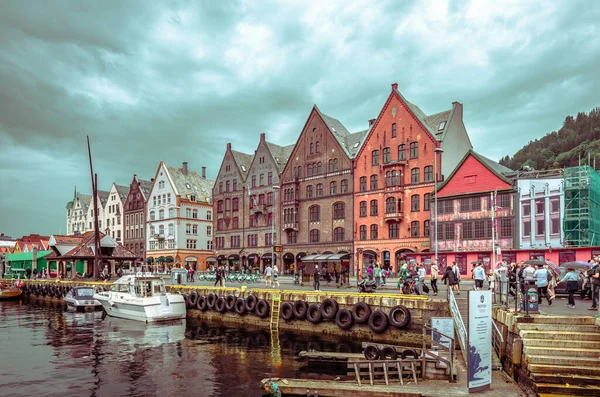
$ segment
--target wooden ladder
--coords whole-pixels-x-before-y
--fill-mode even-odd
[[[271,296],[271,303],[270,330],[272,334],[278,334],[280,314],[280,306],[281,298],[280,294],[274,293]]]
[[[368,368],[368,372],[370,385],[374,385],[375,369],[378,368],[382,368],[385,382],[386,385],[389,385],[389,377],[390,369],[396,370],[401,385],[404,385],[403,376],[406,372],[404,370],[405,366],[408,366],[408,374],[412,375],[412,379],[416,385],[417,381],[416,369],[414,360],[369,360],[365,361],[361,360],[362,361],[348,361],[349,366],[353,366],[358,386],[362,386],[361,379],[361,368]]]

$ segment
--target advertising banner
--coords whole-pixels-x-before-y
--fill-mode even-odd
[[[446,318],[437,317],[433,317],[431,320],[433,330],[432,336],[433,340],[450,349],[451,347],[451,340],[447,337],[440,335],[440,333],[448,336],[454,340],[454,321],[452,317]]]
[[[468,371],[468,388],[470,393],[486,390],[491,387],[492,369],[492,300],[491,291],[487,290],[485,291],[469,291],[468,298],[468,351],[467,355]]]

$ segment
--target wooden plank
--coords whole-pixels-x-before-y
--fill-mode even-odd
[[[388,373],[387,368],[388,364],[386,363],[384,363],[383,366],[384,373],[384,377],[386,385],[389,385],[388,377]]]
[[[356,375],[357,382],[359,386],[361,386],[360,375],[360,373],[356,363],[355,362],[354,367]]]
[[[319,397],[346,397],[350,396],[355,397],[423,397],[422,390],[418,390],[414,388],[407,390],[405,385],[404,388],[387,386],[383,384],[372,386],[368,384],[357,385],[355,381],[327,381],[315,380],[293,379],[286,379],[285,382],[278,380],[277,383],[283,395],[306,395],[307,389],[311,396],[318,392]],[[268,380],[264,379],[261,384]]]
[[[369,362],[369,372],[370,384],[373,385],[373,363],[371,362]]]

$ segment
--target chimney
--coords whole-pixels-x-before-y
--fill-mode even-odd
[[[150,182],[154,182],[155,179],[153,178],[151,178]]]
[[[227,143],[227,151],[230,151],[231,149],[231,143]]]
[[[375,123],[376,119],[371,119],[368,121],[369,127],[370,127]]]
[[[187,175],[188,173],[188,169],[187,164],[188,164],[187,162],[183,162],[182,171],[184,175]]]
[[[202,174],[201,174],[203,179],[206,179],[206,167],[204,166],[200,168],[202,169]]]
[[[398,83],[394,83],[391,85],[393,90],[397,90],[398,88]]]
[[[265,141],[265,133],[261,133],[260,136],[260,140],[261,142]]]

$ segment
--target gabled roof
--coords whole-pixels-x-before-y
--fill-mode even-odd
[[[266,144],[275,162],[277,168],[278,174],[282,173],[293,150],[296,145],[281,146],[265,141]]]
[[[338,120],[321,112],[317,105],[313,105],[315,109],[345,152],[348,157],[352,159],[358,152],[362,138],[366,135],[366,131],[361,131],[351,134],[342,123]],[[357,140],[360,144],[355,147]]]
[[[98,190],[98,197],[100,202],[99,205],[101,205],[103,208],[107,202],[110,195],[110,192],[108,191]]]
[[[87,210],[90,204],[92,199],[91,195],[82,194],[80,193],[76,193],[76,198],[79,198],[80,201],[84,210]],[[72,209],[74,206],[75,200],[72,200],[67,203],[66,209]]]
[[[124,202],[126,199],[128,195],[129,191],[129,187],[127,186],[125,186],[114,184],[118,195],[121,202]]]
[[[148,181],[136,178],[138,183],[139,183],[139,187],[142,195],[145,201],[147,201],[151,190],[153,185],[153,182]]]
[[[232,150],[231,152],[242,176],[245,182],[254,156],[249,154],[244,153]]]
[[[514,171],[482,155],[477,153],[470,149],[461,160],[449,176],[442,183],[438,184],[437,188],[436,193],[440,191],[452,178],[456,173],[462,166],[471,155],[491,172],[497,177],[508,184],[512,185],[511,179],[507,178],[506,174],[513,173]]]
[[[426,116],[424,120],[430,127],[435,133],[438,139],[441,139],[444,132],[446,130],[451,113],[451,109],[449,110],[443,111],[432,115]],[[440,125],[442,127],[440,130]]]
[[[203,178],[195,171],[188,169],[187,174],[184,173],[182,168],[173,167],[165,164],[167,170],[170,178],[174,185],[175,192],[181,197],[186,198],[190,195],[195,195],[197,201],[202,202],[211,203],[212,191],[215,181],[211,179],[207,179]]]
[[[95,243],[94,238],[95,236],[93,231],[91,231],[79,236],[63,236],[55,235],[51,236],[52,242],[56,242],[56,245],[68,245],[75,246],[67,252],[61,255],[54,245],[52,246],[53,250],[52,253],[47,256],[47,258],[89,258],[94,256],[94,249]],[[123,245],[116,242],[109,236],[101,232],[99,232],[101,247],[114,247],[111,254],[102,256],[109,259],[112,258],[135,259],[137,255],[126,249]]]

